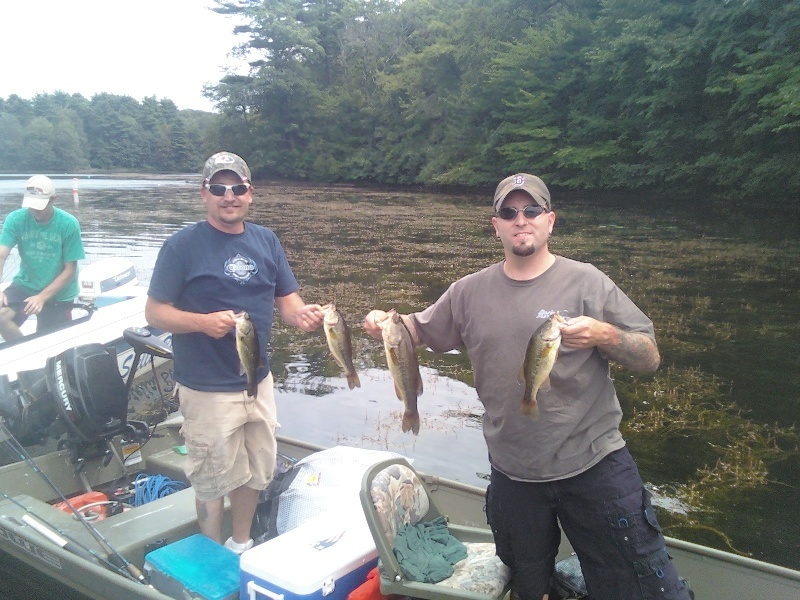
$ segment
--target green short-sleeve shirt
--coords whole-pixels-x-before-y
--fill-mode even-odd
[[[66,263],[83,259],[85,255],[78,219],[68,213],[54,206],[54,214],[48,223],[39,224],[27,208],[16,209],[7,216],[0,233],[0,245],[10,248],[17,247],[20,257],[20,268],[13,281],[17,285],[39,292],[52,282],[62,271]],[[75,276],[54,296],[53,300],[66,301],[74,299],[79,293],[77,270]]]

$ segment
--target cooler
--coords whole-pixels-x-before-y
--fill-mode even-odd
[[[348,594],[364,582],[369,571],[377,565],[378,553],[362,512],[344,512],[332,509],[314,517],[301,525],[243,553],[240,562],[241,576],[240,599],[248,600],[346,600]]]
[[[145,557],[144,569],[152,585],[164,594],[176,599],[235,600],[239,589],[239,556],[226,548],[201,534],[196,534],[183,539],[148,553]]]

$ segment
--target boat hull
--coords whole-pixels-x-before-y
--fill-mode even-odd
[[[164,600],[166,596],[157,591],[125,578],[56,546],[22,523],[26,510],[39,515],[88,548],[96,548],[91,535],[73,518],[50,505],[53,493],[45,483],[31,474],[29,464],[18,463],[0,468],[0,483],[5,494],[21,504],[24,509],[5,498],[0,498],[0,537],[4,551],[41,573],[74,590],[93,598],[150,598]],[[709,600],[727,600],[731,598],[800,598],[800,572],[667,537],[668,547],[682,576],[687,577],[698,598]],[[122,555],[141,568],[146,553],[158,543],[175,541],[198,532],[193,491],[187,489],[98,522],[94,525]],[[484,489],[427,474],[422,474],[438,504],[453,522],[486,528],[484,511]],[[148,473],[157,473],[176,479],[183,479],[183,455],[175,450],[183,444],[179,432],[180,418],[161,424],[158,429],[159,437],[152,439],[142,450],[142,459]],[[70,464],[68,453],[62,450],[36,459],[40,469],[49,475],[66,495],[82,492],[83,484]],[[84,479],[94,488],[121,476],[121,466],[112,464],[93,463],[84,468]],[[301,441],[280,437],[279,452],[296,460],[322,449]],[[572,550],[565,539],[560,549],[559,558],[567,557]],[[230,530],[229,511],[222,527]]]

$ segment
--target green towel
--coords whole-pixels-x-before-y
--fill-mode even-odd
[[[439,516],[432,521],[419,523],[413,525],[406,524],[395,536],[394,552],[403,571],[408,579],[427,583],[436,583],[453,575],[453,565],[467,556],[467,550],[463,543],[449,533],[445,519]]]

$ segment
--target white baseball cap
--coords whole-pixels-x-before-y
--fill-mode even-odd
[[[51,179],[43,175],[35,175],[29,179],[26,184],[25,191],[22,203],[22,207],[29,208],[36,210],[44,210],[52,197],[56,195],[55,186]]]

